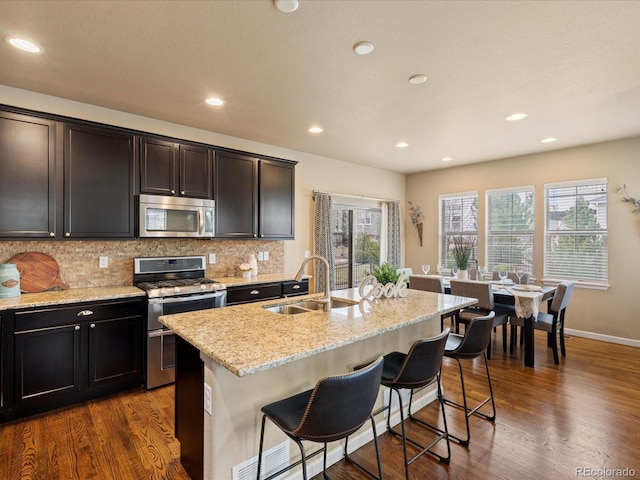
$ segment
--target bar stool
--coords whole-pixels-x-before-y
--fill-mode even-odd
[[[465,329],[465,335],[452,334],[448,337],[444,352],[445,357],[455,359],[458,363],[462,389],[463,405],[448,399],[444,399],[445,404],[461,409],[465,412],[465,418],[467,437],[462,439],[450,433],[448,436],[454,441],[463,445],[468,445],[470,440],[469,416],[475,415],[490,421],[494,423],[496,416],[496,411],[487,358],[487,352],[495,314],[491,312],[483,317],[476,317],[472,319]],[[472,359],[483,356],[485,366],[489,391],[489,395],[472,409],[468,407],[461,359]],[[488,402],[492,404],[492,415],[488,415],[478,410]]]
[[[399,401],[401,432],[395,430],[390,426],[392,392],[389,396],[389,404],[376,411],[374,415],[387,409],[387,428],[390,433],[402,438],[406,479],[409,480],[409,465],[422,455],[428,453],[444,463],[449,463],[451,454],[444,404],[441,388],[440,374],[444,350],[450,330],[446,328],[442,333],[435,337],[416,340],[407,354],[399,352],[393,352],[384,356],[384,367],[381,383],[396,393]],[[435,383],[437,384],[438,394],[444,425],[444,430],[415,417],[411,411],[414,391]],[[435,439],[425,446],[406,436],[402,399],[400,393],[401,388],[410,390],[410,396],[408,408],[408,419],[421,425],[438,434]],[[439,454],[431,449],[442,439],[446,441],[447,453],[446,457]],[[407,441],[421,450],[409,460],[407,452]]]
[[[319,380],[313,389],[272,403],[261,408],[263,413],[256,479],[260,480],[265,424],[267,417],[299,446],[301,459],[264,479],[272,479],[301,464],[303,479],[307,480],[306,459],[323,452],[323,476],[329,478],[326,472],[327,443],[345,439],[344,451],[346,460],[355,465],[376,480],[382,480],[382,471],[375,425],[372,411],[378,395],[383,369],[384,358],[380,357],[375,361],[361,369],[347,374],[325,377]],[[347,449],[349,436],[360,428],[367,419],[371,419],[379,475],[377,476],[348,456]],[[323,443],[325,447],[306,456],[302,440]]]

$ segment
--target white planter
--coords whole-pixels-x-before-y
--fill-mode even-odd
[[[458,275],[457,273],[457,278],[461,280],[468,280],[469,276],[469,274],[468,270],[459,270]]]

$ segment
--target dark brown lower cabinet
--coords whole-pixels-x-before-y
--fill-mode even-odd
[[[69,306],[15,311],[4,317],[3,327],[5,331],[4,346],[9,353],[5,353],[4,371],[6,391],[4,395],[6,401],[2,419],[7,420],[42,412],[140,385],[143,381],[143,302],[139,299],[122,301],[112,301],[76,304]]]

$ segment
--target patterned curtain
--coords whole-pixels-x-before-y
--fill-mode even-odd
[[[329,264],[329,270],[330,286],[332,290],[335,288],[335,269],[332,245],[331,230],[331,215],[332,203],[331,196],[326,194],[317,192],[315,196],[314,249],[314,253],[325,258]],[[322,291],[325,283],[325,272],[323,266],[315,269],[315,279],[316,291]]]
[[[395,201],[393,202],[386,202],[388,223],[387,230],[387,262],[398,267],[401,267],[401,255],[400,232],[400,225],[399,202]]]

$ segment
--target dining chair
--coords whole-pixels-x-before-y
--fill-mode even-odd
[[[432,455],[442,462],[449,463],[451,456],[451,450],[448,435],[447,423],[441,385],[441,369],[445,346],[450,330],[446,328],[438,336],[416,340],[412,345],[408,353],[392,352],[384,356],[384,365],[381,384],[391,390],[388,405],[376,411],[374,415],[387,409],[387,430],[392,434],[402,438],[406,480],[409,480],[409,465],[425,453]],[[417,418],[412,412],[412,405],[414,392],[433,384],[437,385],[437,391],[442,417],[443,429]],[[407,436],[405,426],[404,409],[400,390],[407,388],[410,392],[407,414],[407,419],[430,430],[438,435],[426,446]],[[399,406],[401,431],[394,430],[390,425],[393,391],[397,395]],[[442,440],[446,441],[446,457],[431,449]],[[419,450],[410,460],[407,456],[407,443],[411,444]]]
[[[382,480],[382,470],[375,423],[372,413],[379,391],[384,362],[382,356],[363,368],[350,373],[322,378],[318,381],[313,389],[272,403],[261,408],[263,414],[259,448],[257,471],[257,479],[261,480],[261,470],[265,423],[267,417],[299,446],[301,459],[268,476],[264,480],[273,479],[301,464],[303,479],[307,480],[306,459],[323,452],[323,475],[326,479],[327,443],[345,439],[344,450],[345,459],[356,466],[375,479]],[[378,468],[378,477],[350,457],[347,450],[348,437],[359,429],[369,419],[371,421]],[[325,444],[324,447],[306,456],[302,440]]]
[[[466,431],[466,439],[461,438],[449,432],[449,438],[463,445],[468,445],[470,441],[470,433],[469,416],[474,415],[494,423],[496,416],[496,409],[487,358],[487,350],[491,335],[495,313],[491,311],[488,315],[472,319],[465,331],[465,335],[449,334],[445,348],[444,356],[456,360],[458,364],[461,384],[462,404],[456,402],[449,398],[443,398],[444,404],[463,410],[465,415]],[[468,406],[462,363],[463,359],[472,360],[481,356],[484,361],[489,395],[472,408]],[[483,406],[490,402],[493,410],[490,415],[480,411]]]
[[[409,288],[419,290],[445,294],[445,287],[443,277],[439,275],[411,275],[409,278]],[[441,315],[441,331],[444,327],[444,321],[446,318],[450,318],[453,326],[454,322],[454,311],[446,314]]]
[[[539,312],[533,323],[535,329],[547,332],[547,344],[552,350],[555,364],[559,366],[559,360],[557,344],[557,339],[559,336],[560,342],[561,353],[564,358],[566,354],[564,338],[564,324],[566,309],[569,303],[574,287],[574,282],[568,281],[563,281],[557,287],[548,312]],[[525,320],[514,315],[510,317],[511,330],[510,337],[510,353],[513,353],[514,347],[516,340],[518,327],[523,328]]]
[[[507,348],[507,325],[512,312],[494,304],[494,299],[492,286],[490,282],[466,280],[450,280],[450,294],[467,297],[476,298],[478,303],[454,313],[455,332],[459,334],[459,323],[465,324],[465,330],[472,319],[488,315],[489,312],[494,312],[494,329],[502,324],[503,350],[506,354]],[[487,354],[488,358],[491,358],[491,343],[489,338]]]

